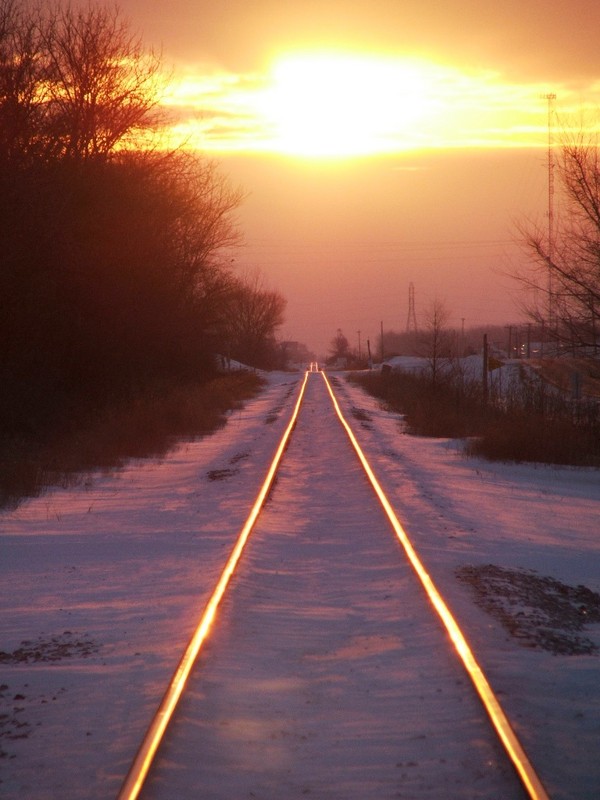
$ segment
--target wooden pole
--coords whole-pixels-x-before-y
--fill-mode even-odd
[[[483,355],[482,376],[483,402],[486,406],[488,402],[488,339],[487,334],[484,334],[483,339]]]

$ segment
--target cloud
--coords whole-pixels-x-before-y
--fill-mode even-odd
[[[163,103],[173,134],[204,149],[287,152],[327,155],[453,148],[544,147],[547,142],[547,84],[509,81],[498,71],[460,68],[422,59],[379,59],[321,53],[299,55],[294,74],[276,69],[247,73],[190,67],[174,77]],[[558,96],[555,105],[557,124],[568,116],[580,115],[600,100],[600,81],[593,80],[580,92],[567,83],[550,87]],[[288,77],[278,84],[282,74]]]

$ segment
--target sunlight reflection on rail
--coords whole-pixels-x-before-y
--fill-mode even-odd
[[[550,800],[547,793],[522,747],[489,683],[474,656],[460,628],[421,562],[408,537],[375,476],[352,431],[341,411],[325,373],[321,372],[339,419],[346,431],[363,467],[406,554],[444,625],[483,703],[495,729],[507,752],[531,800]]]
[[[201,647],[209,631],[222,598],[258,516],[266,500],[278,467],[297,418],[303,397],[308,377],[306,372],[291,419],[280,441],[266,477],[250,513],[239,535],[235,545],[210,599],[207,604],[197,628],[173,676],[161,703],[150,725],[118,795],[118,800],[134,800],[138,797],[149,771],[166,729],[182,694]]]

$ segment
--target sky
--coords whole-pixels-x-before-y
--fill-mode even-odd
[[[280,337],[304,342],[321,354],[340,328],[355,347],[359,336],[375,341],[380,329],[404,330],[407,322],[409,284],[414,284],[417,321],[423,322],[433,301],[444,302],[453,325],[475,326],[523,321],[516,283],[509,275],[528,259],[520,244],[518,228],[525,220],[546,224],[548,205],[548,150],[550,110],[553,142],[560,130],[592,120],[600,95],[600,60],[597,53],[600,7],[595,0],[508,0],[501,4],[484,0],[356,0],[251,1],[173,0],[120,0],[119,6],[147,46],[159,50],[172,78],[164,102],[174,126],[173,137],[217,160],[233,185],[246,193],[237,218],[245,243],[232,257],[239,272],[260,270],[266,283],[288,298],[287,318]]]

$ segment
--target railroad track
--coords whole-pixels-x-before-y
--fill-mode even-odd
[[[265,795],[249,790],[242,796],[283,796],[296,768],[299,787],[302,770],[310,771],[311,740],[326,748],[323,732],[331,724],[328,715],[337,717],[341,728],[331,735],[332,779],[339,794],[331,794],[330,787],[307,785],[299,793],[322,797],[370,797],[363,787],[380,779],[386,786],[409,787],[403,797],[419,796],[410,744],[402,738],[406,724],[389,723],[381,731],[379,722],[396,701],[382,688],[379,700],[366,699],[369,687],[352,686],[356,670],[369,677],[382,650],[400,651],[396,629],[410,593],[410,613],[403,624],[416,624],[437,642],[429,645],[432,661],[450,673],[449,681],[461,686],[455,712],[447,697],[447,714],[474,715],[460,704],[471,703],[480,708],[472,735],[471,757],[482,759],[482,772],[498,778],[503,794],[475,794],[467,796],[529,797],[533,800],[547,800],[548,795],[448,606],[428,575],[342,413],[326,375],[312,370],[305,374],[290,420],[256,499],[195,632],[178,665],[123,784],[117,799],[184,797],[172,784],[173,777],[191,769],[198,772],[196,797],[238,797],[225,787],[220,795],[214,787],[244,767],[240,753],[246,746],[252,758],[274,762]],[[202,683],[205,668],[231,675],[221,690],[248,710],[248,698],[239,698],[240,687],[247,684],[255,700],[265,689],[279,701],[269,712],[281,722],[276,737],[289,740],[273,744],[274,733],[248,733],[248,712],[241,721],[230,714],[227,723],[245,730],[243,742],[235,731],[224,737],[216,728],[226,723],[215,709],[221,701],[211,704],[213,718],[206,711]],[[203,742],[193,747],[196,764],[171,768],[162,766],[161,755],[166,747],[171,765],[186,738],[185,720],[202,719],[193,726]],[[338,648],[336,671],[351,667],[338,686],[322,670],[323,662],[334,657],[328,650],[334,645],[327,616],[345,632],[347,647]],[[386,584],[390,601],[378,619],[347,610],[368,602],[360,598]],[[324,559],[348,576],[349,597],[329,597],[327,579],[322,577]],[[344,536],[333,553],[329,538],[324,546],[320,532],[332,515],[344,514]],[[309,691],[325,684],[335,701],[315,716]],[[352,497],[361,509],[372,503],[373,531],[355,530],[358,515],[347,499]],[[343,465],[326,459],[329,434],[345,438]],[[235,618],[235,608],[256,607],[251,636]],[[221,646],[231,652],[237,645],[248,655],[209,666]],[[392,720],[412,709],[411,725],[422,731],[422,720],[417,723],[420,699],[390,714]],[[373,753],[374,776],[357,778],[366,769],[359,752],[363,746]],[[441,756],[437,758],[441,780],[460,779]],[[220,768],[215,761],[215,750],[227,741],[232,748]],[[330,497],[323,499],[319,490],[326,478],[333,481]],[[316,666],[319,677],[304,678],[297,670]],[[301,731],[290,745],[292,722],[284,718],[290,714]],[[210,635],[214,653],[198,664]],[[362,693],[364,704],[358,709],[343,705]],[[418,618],[413,609],[417,580],[421,585]],[[251,533],[265,526],[253,555]],[[442,753],[444,744],[432,729],[433,749]],[[296,767],[290,764],[290,751],[302,751]],[[457,680],[454,670],[463,668],[470,681]],[[426,684],[447,680],[427,672]],[[190,684],[203,699],[188,700]],[[400,682],[405,657],[398,652]],[[379,531],[391,528],[396,536],[379,536]],[[492,743],[481,745],[483,727]],[[365,731],[372,730],[374,739],[365,744]],[[269,674],[270,664],[276,665],[277,680]],[[206,745],[213,727],[214,748]],[[381,761],[391,753],[389,768]],[[360,720],[360,731],[352,730],[356,720]],[[219,624],[232,615],[233,623]],[[271,738],[266,747],[259,739]],[[371,600],[370,609],[382,603]]]

